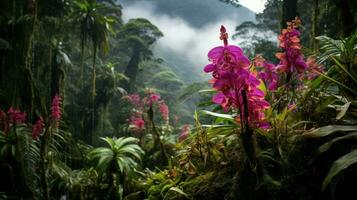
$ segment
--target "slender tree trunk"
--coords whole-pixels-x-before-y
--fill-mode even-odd
[[[243,89],[242,94],[244,110],[245,121],[244,126],[245,126],[241,136],[243,147],[245,151],[248,161],[250,165],[256,172],[258,178],[262,177],[263,175],[263,169],[261,164],[258,159],[257,154],[256,143],[253,130],[250,126],[248,120],[248,114],[249,116],[248,107],[248,101],[246,93],[245,89],[244,91]]]
[[[246,158],[243,162],[243,165],[239,165],[237,172],[234,177],[232,186],[228,198],[237,199],[245,199],[252,200],[257,199],[257,185],[264,175],[262,163],[260,161],[257,156],[256,143],[253,130],[250,126],[248,120],[248,101],[245,89],[241,93],[243,101],[244,115],[240,114],[242,123],[241,133],[237,132],[239,135]],[[244,117],[242,120],[242,115]]]
[[[129,81],[126,81],[126,80],[122,82],[123,84],[123,88],[129,93],[133,92],[136,80],[137,75],[139,71],[140,54],[142,54],[139,52],[141,51],[136,48],[134,48],[133,54],[130,60],[124,73],[125,76],[129,78]]]
[[[283,2],[283,6],[282,19],[281,24],[282,28],[286,28],[287,27],[286,22],[293,20],[298,14],[297,13],[297,0],[284,0]]]
[[[317,42],[315,38],[316,38],[318,34],[317,31],[318,18],[319,12],[319,0],[314,0],[313,10],[312,17],[311,29],[310,42],[310,48],[316,53],[318,51],[318,47]]]
[[[152,107],[151,105],[148,111],[148,116],[150,124],[151,122],[152,133],[154,138],[154,142],[153,151],[156,151],[158,148],[161,152],[162,160],[162,164],[163,163],[167,164],[168,160],[168,157],[164,146],[160,138],[160,135],[155,125],[154,120],[154,116]]]
[[[93,42],[93,49],[92,68],[92,85],[91,98],[90,103],[91,101],[91,111],[92,109],[91,116],[91,125],[91,129],[90,133],[93,133],[94,133],[96,125],[96,112],[97,110],[95,102],[96,96],[96,65],[97,47],[97,43],[95,42]],[[93,140],[92,135],[94,134],[91,134],[89,137],[89,143],[92,144]]]
[[[354,16],[352,12],[351,14],[351,4],[350,0],[340,0],[337,6],[338,6],[343,30],[343,37],[347,37],[355,30],[357,25],[354,22],[355,17]]]
[[[38,2],[34,2],[34,8],[31,12],[32,16],[32,22],[29,27],[30,31],[30,32],[27,39],[26,49],[25,54],[26,52],[25,62],[25,66],[24,70],[27,83],[26,87],[27,87],[30,93],[28,96],[21,94],[20,95],[23,100],[22,104],[25,105],[29,105],[28,112],[28,116],[32,117],[33,115],[35,99],[35,92],[34,79],[31,67],[33,60],[33,46],[34,34],[36,26],[37,20],[37,14]],[[30,99],[25,99],[28,98]]]
[[[51,67],[51,92],[50,96],[53,97],[50,99],[53,99],[54,96],[59,93],[59,76],[60,76],[58,67],[57,58],[56,60],[57,55],[57,51],[56,49],[53,51],[52,50],[49,52],[54,52],[52,53],[52,57],[50,65]]]

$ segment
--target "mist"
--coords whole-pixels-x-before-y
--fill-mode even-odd
[[[229,7],[227,14],[219,17],[204,21],[200,24],[196,24],[186,20],[181,16],[174,16],[169,13],[159,12],[156,4],[151,1],[137,1],[135,2],[124,6],[123,15],[124,20],[127,21],[131,18],[145,18],[149,20],[161,30],[165,37],[160,38],[154,48],[157,56],[163,58],[168,64],[174,68],[185,68],[185,72],[189,71],[197,75],[196,80],[205,79],[207,77],[202,70],[204,66],[208,63],[207,54],[210,49],[216,46],[222,45],[222,41],[219,38],[219,30],[221,25],[225,26],[230,36],[235,33],[235,27],[243,22],[240,16],[242,13],[238,12],[241,8],[229,8],[233,6],[225,5],[217,1],[218,3]],[[237,44],[244,41],[238,39],[230,42],[232,44]],[[256,20],[252,17],[254,14],[248,18],[252,20]],[[207,15],[214,14],[208,12]]]

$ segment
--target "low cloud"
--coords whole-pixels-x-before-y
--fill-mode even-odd
[[[237,19],[235,16],[229,17],[206,25],[200,28],[195,27],[191,25],[186,21],[178,17],[174,17],[161,13],[155,13],[154,5],[148,2],[141,1],[124,7],[124,20],[128,20],[131,18],[147,18],[163,32],[164,36],[160,39],[158,41],[155,47],[158,53],[158,56],[163,58],[169,62],[170,58],[164,58],[164,54],[160,55],[160,52],[171,52],[175,55],[187,60],[193,66],[184,66],[190,68],[197,72],[202,72],[202,68],[208,63],[207,56],[208,51],[215,46],[222,45],[222,41],[219,38],[219,30],[221,25],[225,26],[228,33],[233,34],[235,29],[239,22],[233,19]],[[243,41],[237,40],[229,42],[232,44],[237,44]]]

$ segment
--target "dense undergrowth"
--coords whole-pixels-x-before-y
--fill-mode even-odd
[[[303,27],[298,17],[287,23],[278,36],[279,50],[275,53],[277,61],[269,61],[259,54],[249,58],[239,46],[233,46],[223,25],[220,30],[219,38],[224,43],[208,52],[209,63],[201,70],[212,75],[209,86],[203,82],[188,86],[167,66],[153,55],[151,47],[162,34],[158,28],[146,19],[132,19],[125,23],[121,19],[121,7],[111,1],[76,0],[72,1],[30,1],[25,2],[1,3],[9,9],[2,10],[0,43],[1,59],[0,114],[0,199],[123,199],[127,200],[188,199],[354,199],[357,172],[357,58],[356,54],[357,32],[352,33],[341,39],[324,36],[316,37],[320,45],[311,51],[301,45]],[[199,109],[195,111],[189,103],[184,103],[193,92],[199,97]],[[76,34],[70,32],[74,28]]]

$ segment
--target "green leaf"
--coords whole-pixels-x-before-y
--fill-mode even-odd
[[[123,186],[120,184],[119,183],[118,190],[119,200],[122,200],[123,198]]]
[[[201,113],[212,116],[219,118],[228,120],[233,121],[234,121],[234,117],[233,116],[229,114],[225,114],[213,112],[205,110],[202,110]]]
[[[214,89],[203,89],[198,91],[200,93],[214,93],[218,91]]]
[[[300,125],[305,124],[312,124],[316,122],[310,121],[300,121],[290,126],[289,128],[294,128]]]
[[[326,190],[325,189],[330,183],[336,175],[337,175],[341,172],[346,169],[350,166],[356,163],[357,163],[357,149],[356,149],[351,152],[341,157],[334,162],[329,171],[323,182],[322,186],[322,190]]]
[[[235,128],[239,127],[237,125],[229,124],[219,125],[221,124],[213,125],[208,125],[205,124],[201,126],[207,128],[213,128],[211,129],[218,128]]]
[[[117,160],[117,164],[119,168],[121,174],[124,174],[124,166],[121,158],[119,157]]]
[[[353,132],[346,135],[339,137],[336,138],[330,141],[325,143],[318,148],[313,158],[311,159],[310,163],[312,163],[317,157],[331,149],[331,148],[335,143],[343,140],[352,139],[357,139],[357,132]]]
[[[357,78],[350,73],[349,72],[344,65],[339,62],[335,57],[331,57],[334,62],[335,62],[337,66],[341,68],[345,73],[351,77],[351,79],[353,79],[356,84],[357,82]]]
[[[344,117],[346,113],[350,106],[351,102],[349,102],[345,104],[339,108],[339,112],[337,114],[336,119],[339,120]]]
[[[131,143],[137,143],[138,141],[138,139],[137,138],[129,137],[123,138],[125,137],[122,137],[120,138],[116,140],[115,139],[115,144],[117,149],[120,149],[125,146],[130,144]]]
[[[345,132],[352,131],[357,131],[357,126],[353,126],[335,125],[330,125],[322,127],[315,129],[311,131],[309,131],[303,134],[304,137],[311,138],[318,138],[327,136],[332,134],[336,132],[345,131]]]
[[[137,165],[136,161],[135,161],[130,157],[133,157],[138,160],[141,160],[141,156],[145,153],[137,144],[138,139],[131,137],[123,137],[116,139],[114,139],[107,137],[100,139],[105,140],[110,147],[99,147],[92,150],[89,154],[90,159],[95,163],[96,168],[101,170],[101,172],[105,172],[110,167],[112,163],[117,163],[119,172],[122,174],[126,174],[131,172]]]
[[[191,98],[201,90],[206,87],[207,87],[207,84],[205,83],[194,83],[190,85],[189,85],[182,89],[181,94],[179,96],[178,100],[182,102],[183,102],[188,99]]]
[[[4,50],[11,49],[11,46],[9,42],[1,38],[0,39],[0,49],[6,49]]]
[[[207,100],[209,101],[200,102],[198,105],[198,107],[203,107],[210,106],[214,104],[212,101],[213,100]]]
[[[315,72],[327,79],[335,83],[343,88],[344,88],[357,95],[357,91],[354,90],[342,83],[337,80],[335,80],[335,79],[328,76],[323,73],[321,73],[317,71]]]
[[[190,199],[188,195],[179,188],[177,187],[171,187],[166,194],[164,198],[165,200],[167,196],[169,192],[169,191],[173,191],[178,193],[184,196],[188,199]]]

